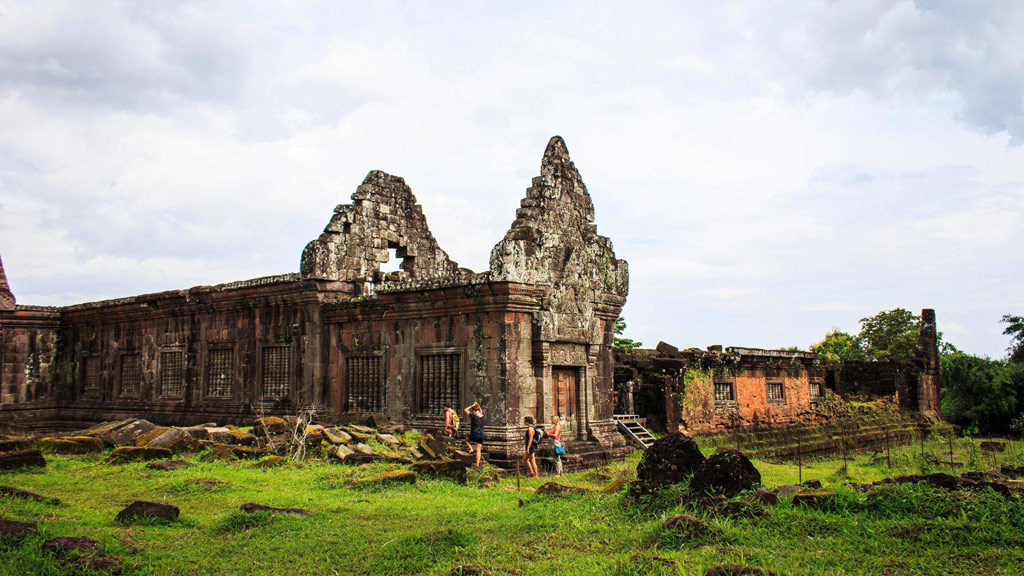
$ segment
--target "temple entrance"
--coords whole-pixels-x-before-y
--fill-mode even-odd
[[[579,369],[570,367],[552,367],[552,376],[553,406],[554,413],[558,415],[562,423],[563,433],[563,438],[568,440],[577,439],[579,435],[578,416],[578,395]]]

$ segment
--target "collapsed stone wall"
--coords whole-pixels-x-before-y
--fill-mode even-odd
[[[352,203],[337,206],[331,219],[321,235],[306,246],[301,257],[300,270],[303,278],[358,283],[363,294],[372,293],[374,285],[387,281],[420,281],[459,275],[461,270],[438,245],[428,227],[421,207],[404,179],[379,171],[371,171],[351,197]],[[380,271],[381,264],[389,262],[391,249],[401,260],[401,270],[389,278]]]
[[[661,342],[656,350],[616,351],[616,385],[620,397],[628,390],[632,397],[634,413],[646,418],[658,431],[673,432],[681,428],[696,432],[714,432],[756,426],[784,426],[819,421],[822,417],[818,410],[831,367],[812,353],[756,349],[711,347],[707,351],[693,348],[682,351]],[[714,391],[718,382],[729,385],[731,392],[728,399],[719,398]],[[769,382],[775,384],[782,397],[770,397]]]
[[[849,360],[842,363],[836,388],[843,395],[867,399],[875,399],[885,397],[895,397],[900,409],[917,412],[928,417],[941,418],[939,390],[940,384],[940,359],[938,349],[938,336],[935,311],[931,309],[922,309],[917,351],[910,357],[879,360]]]

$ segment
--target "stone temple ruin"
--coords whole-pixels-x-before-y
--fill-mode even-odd
[[[681,351],[667,344],[626,354],[613,350],[613,332],[628,292],[628,264],[616,258],[610,240],[597,234],[592,201],[561,137],[554,137],[505,237],[492,249],[489,270],[478,273],[458,266],[436,242],[412,191],[402,178],[371,171],[346,204],[337,206],[322,234],[303,249],[299,273],[60,307],[18,305],[0,266],[0,422],[58,431],[106,420],[145,418],[163,425],[245,424],[262,414],[290,414],[314,406],[322,421],[400,423],[428,431],[442,428],[444,403],[460,408],[479,400],[487,416],[485,448],[490,462],[508,467],[522,451],[523,417],[529,414],[544,423],[555,413],[562,418],[572,466],[624,456],[630,434],[622,414],[638,414],[655,429],[705,432],[814,423],[826,390],[894,397],[902,410],[938,415],[938,366],[934,312],[926,311],[919,357],[898,362],[835,366],[810,353],[737,348]],[[381,271],[393,254],[402,261],[396,272]],[[685,382],[689,368],[700,368],[706,377]]]
[[[597,234],[591,198],[560,136],[552,138],[544,152],[540,175],[534,178],[507,234],[491,251],[490,269],[479,274],[458,266],[436,243],[413,193],[402,177],[371,171],[352,196],[352,203],[337,206],[322,234],[303,250],[299,273],[62,307],[17,305],[4,277],[0,274],[0,422],[66,429],[84,423],[140,416],[161,424],[246,423],[256,414],[292,414],[298,407],[317,406],[324,419],[404,422],[427,430],[441,427],[444,402],[459,408],[480,400],[487,417],[487,457],[496,464],[510,463],[522,449],[523,417],[530,414],[544,422],[553,414],[562,415],[574,452],[600,460],[623,455],[628,449],[612,418],[613,329],[629,290],[627,262],[616,258],[610,240]],[[402,262],[398,272],[381,272],[393,249]]]

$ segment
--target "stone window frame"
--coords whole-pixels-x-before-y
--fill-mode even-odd
[[[202,393],[204,399],[216,401],[230,401],[234,399],[237,392],[236,388],[238,369],[239,369],[238,354],[236,343],[232,341],[218,341],[216,342],[208,342],[207,344],[203,367],[203,380]],[[213,381],[212,372],[211,357],[214,352],[230,351],[231,370],[229,377],[229,393],[226,395],[212,394],[210,392]]]
[[[81,393],[82,397],[95,398],[102,396],[103,384],[103,356],[99,353],[93,352],[83,354],[81,360],[81,383],[82,381]],[[96,371],[95,376],[96,383],[94,387],[89,387],[89,368],[94,363]]]
[[[414,396],[414,407],[417,415],[428,417],[437,417],[443,415],[443,411],[433,412],[428,412],[424,404],[424,387],[423,358],[429,356],[458,356],[457,364],[459,371],[457,382],[458,389],[453,400],[453,407],[457,412],[465,402],[467,372],[466,367],[467,358],[464,347],[438,346],[440,347],[429,347],[417,348],[416,353]]]
[[[788,399],[785,388],[785,380],[782,378],[767,378],[765,384],[766,402],[769,404],[782,405],[787,404]],[[778,391],[777,395],[772,392],[776,386]]]
[[[279,401],[285,398],[293,399],[296,391],[295,351],[296,349],[294,343],[262,342],[258,346],[258,355],[256,385],[257,383],[256,397],[260,403],[271,403]],[[274,396],[268,396],[265,391],[268,374],[266,364],[268,349],[282,349],[286,350],[287,367],[285,376],[286,382],[286,393]]]
[[[809,400],[812,403],[817,403],[824,400],[825,388],[824,378],[809,378],[808,388]],[[817,394],[814,393],[816,386],[817,388]]]
[[[340,368],[343,394],[343,404],[345,412],[366,413],[383,412],[387,405],[387,377],[386,354],[385,350],[374,350],[372,351],[359,351],[344,354]],[[378,358],[378,367],[379,389],[376,410],[354,410],[351,400],[352,386],[349,361],[367,358]]]
[[[126,350],[119,354],[118,361],[117,396],[120,398],[126,398],[137,399],[141,398],[144,379],[144,371],[141,351],[135,350]],[[125,379],[126,375],[125,368],[125,360],[130,357],[134,357],[138,363],[136,374],[137,380],[136,387],[133,393],[125,393]]]
[[[166,400],[180,400],[184,398],[186,390],[186,374],[187,356],[184,345],[172,345],[158,347],[158,359],[155,385],[158,398]],[[181,359],[180,366],[180,386],[178,394],[172,394],[166,393],[164,389],[165,371],[171,368],[170,365],[165,363],[168,354],[180,354]]]
[[[734,378],[714,378],[712,382],[712,392],[716,406],[734,406],[737,404],[736,397],[736,387]],[[729,389],[729,399],[720,398],[719,389],[721,385],[728,385]]]

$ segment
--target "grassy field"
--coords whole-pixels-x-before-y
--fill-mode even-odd
[[[743,520],[709,519],[717,534],[689,542],[660,527],[665,517],[678,512],[705,513],[679,505],[680,487],[639,505],[626,498],[625,491],[567,496],[544,496],[531,493],[544,479],[523,481],[519,492],[514,477],[489,488],[421,478],[416,484],[351,488],[352,480],[390,468],[382,463],[360,467],[313,462],[260,471],[247,463],[201,463],[176,471],[149,471],[144,464],[108,465],[98,456],[49,456],[46,470],[0,474],[0,483],[64,500],[56,505],[0,497],[0,517],[39,523],[41,535],[0,548],[0,574],[64,574],[60,565],[39,550],[42,540],[58,536],[88,536],[99,540],[102,553],[123,557],[128,574],[278,575],[283,574],[450,574],[461,565],[499,574],[702,574],[707,567],[725,563],[753,565],[782,574],[1020,574],[1024,566],[1024,507],[992,493],[949,493],[911,484],[862,493],[840,487],[845,481],[869,482],[899,473],[943,470],[920,456],[917,445],[893,450],[891,471],[884,455],[858,454],[845,465],[839,458],[805,463],[802,476],[836,488],[837,496],[826,510],[807,510],[784,500],[764,518]],[[182,517],[175,523],[122,526],[113,521],[118,511],[137,498],[179,505]],[[607,486],[611,478],[632,473],[639,455],[628,462],[564,476],[563,483],[597,490]],[[755,461],[767,487],[798,481],[798,466]],[[313,516],[245,514],[238,507],[245,502],[309,509]],[[961,440],[953,457],[978,469],[991,469],[993,461]],[[1012,443],[994,464],[1024,462],[1020,443]],[[949,456],[946,441],[934,440],[925,447],[934,457]]]

